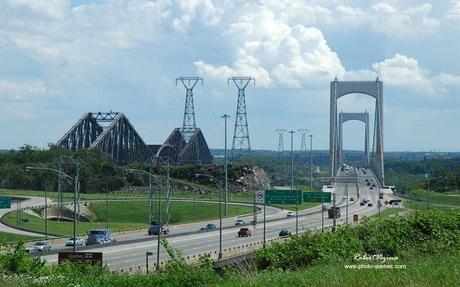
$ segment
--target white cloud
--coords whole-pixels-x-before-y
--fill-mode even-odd
[[[184,0],[182,1],[178,1],[177,6],[180,11],[178,14],[179,17],[175,17],[173,21],[173,26],[176,30],[185,31],[193,21],[197,19],[203,22],[207,26],[214,26],[219,24],[221,18],[224,11],[222,8],[223,4],[216,5],[210,0]]]
[[[416,90],[426,92],[430,94],[434,92],[432,83],[429,78],[429,71],[425,69],[420,68],[417,60],[400,54],[395,54],[393,57],[374,64],[372,66],[382,80],[389,85],[400,87],[409,87]]]
[[[452,6],[446,15],[446,18],[450,20],[460,20],[460,1],[456,0],[452,0]]]
[[[0,96],[2,100],[11,101],[24,101],[41,94],[45,93],[46,89],[44,83],[32,81],[19,83],[17,82],[4,80],[0,80]]]
[[[235,52],[232,66],[216,66],[209,64],[205,64],[202,60],[195,63],[200,73],[210,76],[223,75],[224,73],[243,74],[255,77],[260,85],[265,86],[276,84],[298,87],[309,80],[330,79],[336,76],[342,76],[345,72],[337,55],[328,45],[321,31],[317,28],[300,25],[291,26],[277,16],[270,10],[263,6],[259,6],[255,12],[250,12],[242,15],[237,22],[231,24],[225,34],[230,40]]]
[[[0,101],[3,105],[0,105],[0,117],[4,118],[13,117],[25,117],[29,118],[33,117],[38,113],[36,107],[40,99],[47,91],[44,83],[37,81],[18,82],[6,80],[0,80]]]
[[[443,72],[435,77],[434,80],[438,82],[444,86],[460,86],[460,76],[458,76]]]

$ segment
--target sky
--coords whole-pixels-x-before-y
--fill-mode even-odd
[[[331,80],[382,80],[384,87],[384,143],[386,151],[460,151],[460,1],[330,1],[266,0],[255,1],[225,0],[220,1],[206,0],[92,0],[0,0],[0,149],[17,148],[25,144],[43,147],[58,140],[85,112],[117,111],[125,114],[147,144],[163,143],[174,128],[182,126],[185,92],[174,80],[180,76],[199,76],[205,80],[193,90],[197,125],[202,129],[210,147],[219,149],[224,143],[224,123],[220,116],[225,113],[230,115],[228,133],[230,147],[236,110],[237,89],[226,81],[231,76],[252,76],[257,80],[246,88],[247,115],[252,149],[276,149],[279,141],[274,129],[309,129],[314,136],[313,149],[329,149],[329,86]],[[374,102],[369,96],[352,94],[339,100],[338,109],[345,112],[370,112],[373,120]],[[358,122],[347,122],[344,127],[344,149],[363,149],[364,125]],[[300,134],[294,136],[294,148],[300,148]],[[285,136],[284,147],[290,146]]]

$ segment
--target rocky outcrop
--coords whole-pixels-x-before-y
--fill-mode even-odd
[[[270,188],[270,181],[269,177],[263,169],[257,166],[249,167],[246,166],[242,168],[242,173],[240,177],[229,184],[229,189],[234,192],[252,192],[258,190],[262,190]]]

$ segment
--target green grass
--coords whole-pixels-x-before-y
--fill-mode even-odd
[[[368,286],[373,287],[426,286],[460,286],[460,257],[457,255],[451,255],[439,256],[425,257],[414,259],[399,260],[395,263],[385,263],[389,264],[405,265],[406,269],[346,269],[344,263],[335,262],[318,264],[311,267],[305,268],[295,271],[286,271],[278,270],[262,272],[250,277],[233,277],[226,280],[210,286],[250,286],[254,287],[261,286],[278,286],[282,287],[309,286]],[[365,262],[361,264],[367,264],[378,265],[383,263],[370,262]]]
[[[148,202],[109,202],[109,227],[113,232],[143,228],[146,228],[148,220]],[[212,203],[196,203],[196,214],[193,202],[177,202],[171,201],[171,213],[170,224],[174,224],[215,219],[219,218],[219,205]],[[104,228],[106,225],[106,207],[104,202],[100,202],[90,205],[96,215],[96,222],[82,222],[78,223],[78,233],[83,235],[93,228]],[[21,212],[21,219],[27,219],[27,222],[22,221],[20,227],[35,231],[44,232],[45,228],[45,222],[42,218]],[[70,235],[73,231],[73,222],[67,222],[48,221],[48,232],[52,234],[65,235]],[[253,207],[229,205],[228,208],[229,213],[228,216],[235,216],[253,212]],[[16,212],[12,212],[3,217],[4,221],[12,225],[16,226]],[[153,209],[153,215],[156,216],[156,209]],[[164,207],[162,211],[164,215]]]
[[[37,237],[31,236],[21,235],[3,232],[0,232],[0,242],[6,242],[29,241],[40,239],[42,237]]]
[[[195,198],[198,200],[219,200],[220,196],[220,192],[215,192],[201,195],[194,192],[188,191],[176,191],[172,193],[171,198]],[[0,195],[21,196],[35,196],[44,197],[45,195],[44,191],[25,190],[5,189],[0,189]],[[228,201],[242,201],[253,202],[255,196],[251,193],[228,193]],[[126,193],[110,193],[109,196],[110,199],[122,198],[143,198],[148,197],[146,193],[142,194]],[[105,199],[107,194],[103,193],[92,193],[88,194],[82,193],[81,196],[81,200],[90,200]],[[64,201],[73,201],[73,193],[65,192],[64,195]],[[56,201],[58,194],[55,192],[47,192],[47,197]]]
[[[322,203],[312,202],[305,202],[299,205],[298,204],[298,209],[301,210],[314,207]],[[271,206],[287,210],[295,211],[296,209],[296,205],[273,205]]]
[[[450,192],[444,193],[434,192],[432,191],[430,195],[431,199],[431,203],[438,204],[442,204],[456,206],[460,206],[460,197],[460,192]],[[409,192],[406,196],[411,199],[417,201],[427,202],[428,200],[428,191],[420,189]],[[459,195],[459,196],[453,196],[455,195]]]
[[[386,208],[381,210],[380,215],[382,217],[390,216],[402,212],[406,211],[408,209],[402,208],[394,207],[396,208]],[[377,214],[368,217],[379,217],[379,216],[378,212]]]
[[[428,210],[428,207],[427,202],[414,201],[410,200],[403,200],[403,203],[404,207],[408,208],[408,209],[424,211]],[[456,208],[444,206],[431,205],[431,209],[440,210],[438,211],[447,212],[451,212],[458,211],[458,208]]]

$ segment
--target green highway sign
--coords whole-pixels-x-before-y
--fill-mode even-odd
[[[153,254],[153,252],[151,252],[147,251],[146,254],[148,256],[152,256]]]
[[[330,203],[331,201],[331,192],[307,192],[303,193],[303,201],[306,202],[319,202]]]
[[[300,190],[265,190],[265,204],[271,205],[288,204],[302,204],[302,191]]]
[[[0,197],[0,209],[11,208],[11,197]]]

